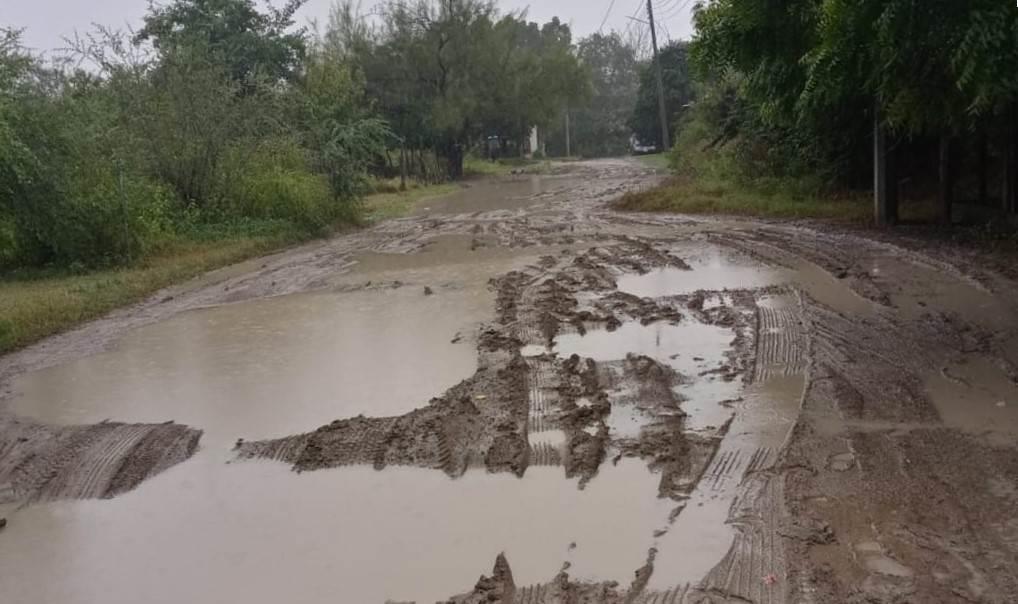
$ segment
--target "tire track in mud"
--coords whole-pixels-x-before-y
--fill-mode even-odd
[[[805,335],[799,313],[791,309],[778,309],[767,307],[758,307],[757,348],[756,368],[754,381],[761,382],[777,375],[793,375],[802,374],[805,370]]]
[[[126,424],[110,422],[87,426],[54,427],[12,419],[2,430],[12,438],[0,448],[0,503],[32,503],[64,499],[110,498],[136,488],[142,481],[188,459],[197,449],[201,431],[177,424]]]

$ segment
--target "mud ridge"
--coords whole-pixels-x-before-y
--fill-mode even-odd
[[[63,499],[110,498],[133,489],[145,480],[189,458],[197,448],[202,431],[173,423],[159,424],[126,424],[109,422],[84,426],[56,427],[15,419],[1,421],[0,430],[6,437],[0,445],[0,503],[30,503]]]

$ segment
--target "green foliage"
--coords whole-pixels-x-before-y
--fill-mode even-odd
[[[260,13],[251,0],[177,0],[166,5],[152,5],[144,26],[135,36],[138,42],[150,42],[164,56],[179,57],[180,53],[198,52],[213,59],[222,66],[233,82],[247,83],[263,77],[271,81],[292,78],[299,70],[306,48],[306,42],[303,33],[290,31],[293,25],[293,15],[307,0],[288,0],[282,9],[271,9],[268,13]]]
[[[320,233],[342,214],[343,206],[332,194],[326,176],[309,172],[305,151],[293,140],[279,139],[237,144],[227,152],[220,170],[221,184],[216,196],[215,215],[228,218],[240,217],[286,221],[297,225],[308,232]]]
[[[702,116],[721,109],[725,117],[715,121],[707,145],[732,145],[744,150],[742,168],[752,173],[763,166],[784,174],[818,174],[832,184],[865,184],[868,178],[874,114],[900,139],[922,154],[922,141],[980,131],[988,133],[991,139],[1008,128],[1008,116],[1018,97],[1018,11],[991,0],[960,2],[949,0],[799,0],[777,3],[766,0],[717,0],[700,7],[695,14],[696,35],[690,49],[696,72],[712,106]]]
[[[367,176],[393,138],[386,124],[372,114],[363,94],[363,84],[345,57],[309,41],[303,30],[293,27],[293,13],[303,2],[294,0],[281,9],[255,10],[252,0],[178,0],[152,7],[141,32],[132,40],[103,28],[73,42],[79,61],[91,64],[91,71],[72,69],[73,62],[49,64],[23,50],[17,32],[4,32],[0,39],[0,269],[7,271],[26,266],[100,267],[142,260],[183,239],[283,233],[289,239],[323,233],[333,224],[357,220],[356,197],[364,191]]]

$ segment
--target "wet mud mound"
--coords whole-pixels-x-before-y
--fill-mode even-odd
[[[968,380],[952,377],[945,366],[972,353],[993,357],[997,352],[989,335],[955,317],[932,312],[910,322],[881,316],[862,318],[845,316],[819,304],[809,304],[808,321],[815,345],[813,377],[804,397],[803,415],[784,454],[784,496],[788,522],[814,529],[785,531],[791,595],[804,602],[1009,602],[1018,588],[1018,525],[1013,517],[1018,500],[1018,456],[1012,446],[999,445],[944,425],[941,411],[930,398],[937,393],[929,387],[929,375],[940,375],[956,387],[969,388]],[[1010,360],[998,357],[992,363],[1010,375]]]
[[[110,498],[133,489],[146,479],[188,459],[195,451],[202,433],[198,430],[177,424],[127,424],[110,422],[85,426],[55,427],[10,418],[0,424],[0,503],[28,503],[65,499]]]
[[[481,369],[473,376],[422,408],[399,417],[381,418],[360,417],[338,420],[309,433],[275,440],[244,442],[237,444],[240,458],[270,458],[290,464],[299,472],[356,464],[367,464],[379,469],[394,465],[407,465],[441,470],[452,476],[460,476],[471,466],[485,466],[489,471],[522,474],[527,467],[529,450],[526,438],[527,408],[525,378],[526,366],[517,353],[506,360]]]

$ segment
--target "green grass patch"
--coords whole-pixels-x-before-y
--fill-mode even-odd
[[[872,203],[870,198],[861,195],[832,199],[827,199],[793,194],[786,191],[753,190],[747,187],[724,183],[706,183],[689,179],[673,179],[660,187],[643,192],[626,194],[613,205],[616,209],[628,211],[667,212],[691,214],[714,214],[782,218],[790,219],[809,218],[849,222],[865,222],[872,219]]]
[[[669,155],[662,153],[657,154],[641,155],[635,157],[642,164],[653,169],[664,172],[669,171],[670,167]]]
[[[408,181],[408,187],[406,191],[400,191],[376,193],[365,198],[363,205],[366,219],[372,222],[401,217],[410,213],[417,204],[422,200],[452,193],[459,189],[459,185],[452,183],[429,185],[421,185],[415,182]]]
[[[208,271],[266,253],[299,241],[291,232],[280,232],[269,235],[253,235],[228,239],[180,241],[167,246],[161,252],[127,268],[95,271],[83,274],[41,269],[20,271],[3,275],[0,281],[0,353],[6,353],[105,314],[116,308],[140,301],[159,289],[190,279]]]
[[[812,219],[864,225],[872,224],[874,219],[872,194],[866,192],[845,193],[835,196],[826,196],[810,193],[787,183],[781,184],[774,182],[762,183],[755,186],[719,181],[707,181],[684,177],[675,177],[659,187],[642,192],[626,194],[613,204],[614,209],[626,211],[661,212],[741,216],[788,219]],[[933,200],[925,202],[903,200],[898,211],[902,222],[935,222],[938,215],[938,206]]]

